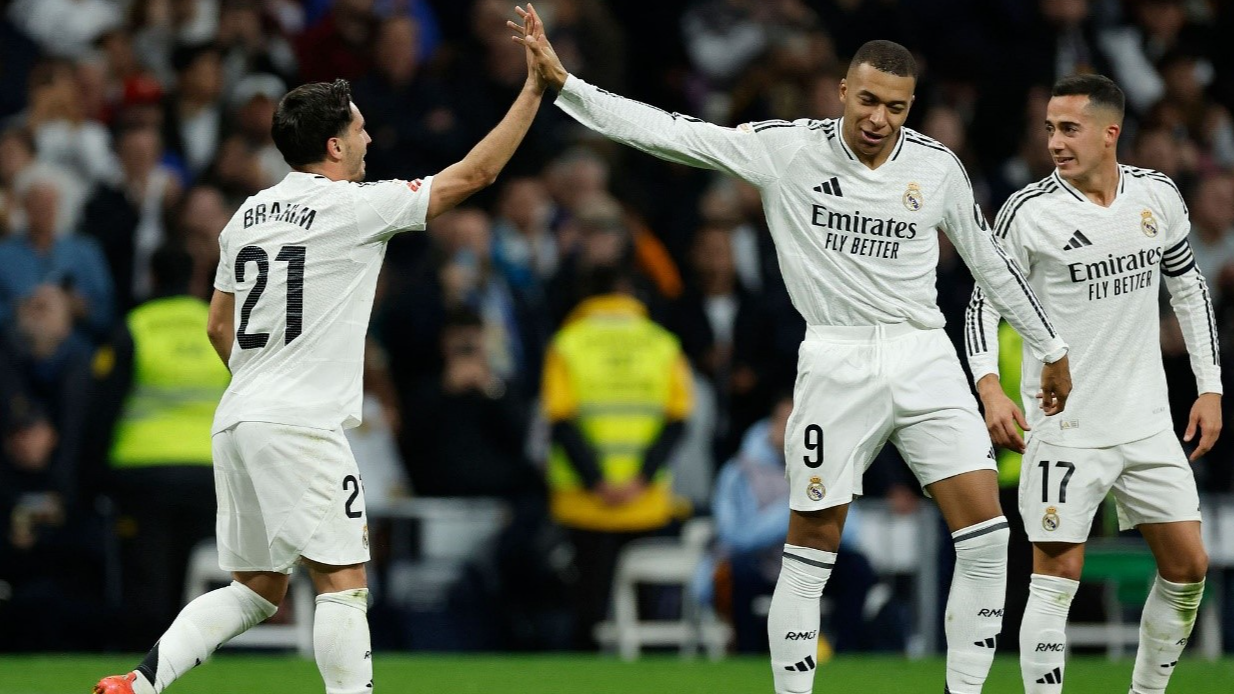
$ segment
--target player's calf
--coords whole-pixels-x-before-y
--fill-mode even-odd
[[[1079,586],[1079,581],[1057,576],[1035,573],[1031,577],[1028,597],[1020,633],[1020,655],[1021,671],[1026,694],[1055,694],[1062,691],[1065,668],[1066,644],[1065,628],[1071,603]]]
[[[1203,580],[1189,583],[1175,583],[1164,579],[1158,574],[1142,612],[1139,642],[1132,680],[1132,694],[1162,694],[1165,689],[1192,632],[1205,585]]]
[[[956,564],[946,610],[945,631],[948,645],[946,684],[950,694],[976,694],[980,692],[991,667],[1001,627],[1005,600],[1008,524],[1002,515],[952,532],[956,553]]]

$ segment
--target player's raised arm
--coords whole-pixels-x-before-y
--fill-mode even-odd
[[[762,187],[777,178],[776,149],[789,144],[769,144],[778,132],[775,128],[791,125],[783,120],[762,124],[745,124],[736,128],[726,128],[685,115],[673,113],[602,90],[568,73],[555,53],[538,20],[534,23],[538,31],[526,35],[524,43],[532,54],[536,71],[546,83],[559,91],[556,105],[579,122],[609,138],[668,161],[701,168],[720,170]],[[528,4],[530,16],[536,18],[535,10]]]
[[[996,310],[1023,336],[1035,357],[1045,362],[1042,374],[1042,408],[1049,416],[1063,411],[1071,386],[1065,342],[1058,336],[1045,311],[1017,264],[1001,246],[989,229],[980,210],[975,203],[965,172],[957,160],[949,185],[949,196],[945,218],[945,230],[970,269],[978,285]]]
[[[534,68],[533,52],[527,47],[528,76],[525,84],[508,112],[495,128],[478,143],[472,149],[462,160],[444,169],[433,177],[427,214],[427,218],[431,219],[455,207],[468,197],[493,183],[524,138],[537,112],[547,83]],[[536,15],[516,8],[524,20],[523,26],[508,21],[507,25],[525,35],[538,31],[539,20]],[[513,40],[526,44],[521,36],[514,36]]]

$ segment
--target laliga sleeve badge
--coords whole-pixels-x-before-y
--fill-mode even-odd
[[[1047,507],[1046,511],[1042,518],[1042,525],[1044,529],[1049,532],[1057,530],[1060,525],[1061,521],[1056,508],[1057,507],[1052,506]]]
[[[368,527],[366,523],[362,529],[362,542],[365,549],[369,549],[369,536]]]
[[[919,211],[924,205],[924,197],[918,183],[911,181],[902,197],[902,201],[907,210],[911,212]]]
[[[1156,236],[1158,232],[1158,228],[1157,223],[1151,210],[1146,209],[1141,212],[1142,219],[1141,224],[1142,231],[1145,235],[1151,238]]]
[[[807,497],[814,501],[821,501],[825,495],[826,491],[825,486],[823,485],[820,477],[812,476],[806,490]]]

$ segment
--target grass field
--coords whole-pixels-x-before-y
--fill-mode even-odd
[[[656,656],[632,663],[594,656],[407,655],[376,653],[376,691],[380,694],[554,694],[664,693],[668,694],[771,693],[769,666],[764,658],[734,658],[715,663],[703,660],[685,661],[669,656]],[[169,694],[310,694],[323,691],[313,662],[292,657],[226,654],[190,673],[169,690]],[[833,659],[818,672],[816,691],[822,694],[939,693],[942,689],[942,660],[910,661],[895,657],[846,657]],[[131,669],[140,656],[70,656],[0,657],[0,694],[86,694],[99,676]],[[1131,661],[1111,663],[1099,658],[1074,658],[1066,671],[1067,692],[1077,694],[1126,693],[1132,665]],[[1181,663],[1169,690],[1171,694],[1228,694],[1234,691],[1234,659],[1211,663],[1190,659]],[[1022,692],[1016,659],[1008,657],[997,660],[984,692],[989,694]]]

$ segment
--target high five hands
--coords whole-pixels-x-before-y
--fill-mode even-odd
[[[507,20],[507,26],[520,34],[511,38],[525,47],[528,66],[528,80],[540,93],[548,86],[560,91],[568,74],[545,35],[542,23],[532,4],[528,2],[526,10],[518,6],[514,7],[516,12],[525,22],[521,25]]]

